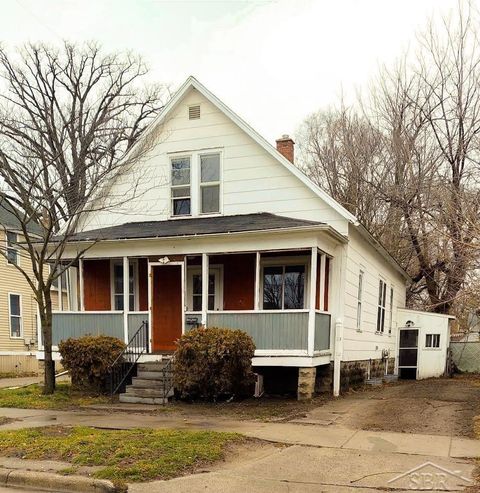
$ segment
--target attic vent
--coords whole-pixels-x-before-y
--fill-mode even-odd
[[[200,118],[200,105],[196,105],[192,106],[189,106],[189,120],[201,119]]]

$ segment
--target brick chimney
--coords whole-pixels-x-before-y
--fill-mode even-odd
[[[276,140],[276,147],[279,152],[287,159],[294,164],[294,142],[290,136],[285,134],[280,138]]]

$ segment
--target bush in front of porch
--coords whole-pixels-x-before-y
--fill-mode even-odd
[[[107,388],[107,382],[109,375],[109,369],[112,364],[125,347],[124,342],[117,338],[108,336],[84,336],[79,338],[70,338],[60,342],[59,347],[59,351],[62,357],[62,364],[64,368],[70,372],[73,386],[77,388],[86,388],[100,392],[105,392]]]
[[[210,327],[206,328],[201,327],[183,335],[178,341],[175,355],[174,374],[174,385],[179,396],[185,399],[215,401],[223,398],[247,396],[253,393],[254,376],[252,370],[251,364],[255,349],[255,345],[252,337],[240,330]]]

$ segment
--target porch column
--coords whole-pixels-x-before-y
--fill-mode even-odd
[[[83,260],[81,257],[79,260],[79,280],[80,298],[79,296],[80,302],[80,311],[85,311],[84,298],[84,275]]]
[[[310,279],[309,304],[308,334],[308,355],[313,356],[314,352],[315,322],[315,314],[317,279],[317,266],[318,250],[316,246],[311,249]]]
[[[254,310],[258,311],[260,308],[260,264],[261,256],[260,252],[256,252],[255,275],[255,283],[254,290],[255,288],[254,299]]]
[[[208,292],[209,282],[209,259],[208,254],[204,253],[202,255],[202,325],[206,327],[207,325],[208,298],[209,290]]]
[[[127,345],[129,340],[128,331],[128,322],[129,300],[129,257],[123,257],[123,314],[124,336],[124,341]]]

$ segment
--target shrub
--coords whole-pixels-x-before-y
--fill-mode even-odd
[[[124,342],[119,339],[108,336],[86,336],[78,338],[70,338],[59,343],[59,351],[62,357],[62,364],[65,369],[70,371],[73,385],[77,387],[87,387],[103,393],[107,388],[108,376],[109,367],[125,347]]]
[[[251,366],[251,360],[254,355],[255,346],[252,338],[243,331],[211,327],[213,328],[197,328],[182,336],[177,343],[174,368],[174,382],[177,392],[181,398],[210,400],[216,401],[218,398],[230,396],[243,396],[251,392],[254,378]]]

